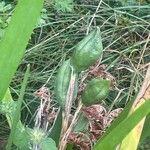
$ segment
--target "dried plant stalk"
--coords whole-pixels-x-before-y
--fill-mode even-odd
[[[73,69],[72,67],[72,72],[70,81],[67,94],[67,98],[65,108],[65,112],[63,112],[62,116],[63,114],[62,128],[60,141],[59,146],[59,150],[64,150],[66,146],[67,142],[67,140],[65,136],[66,130],[67,132],[69,122],[69,118],[71,110],[73,98],[74,88],[76,76],[77,75],[73,73]]]

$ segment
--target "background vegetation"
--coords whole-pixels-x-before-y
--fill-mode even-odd
[[[150,61],[150,46],[149,42],[150,34],[150,4],[149,0],[145,1],[135,0],[128,1],[110,0],[105,0],[101,1],[97,0],[75,0],[75,2],[69,0],[65,2],[57,0],[52,1],[48,0],[44,2],[44,7],[41,13],[41,16],[34,30],[23,59],[11,83],[10,88],[14,101],[18,97],[25,70],[26,63],[31,65],[31,71],[25,95],[25,100],[23,106],[21,121],[30,127],[33,126],[35,115],[35,111],[39,105],[40,101],[34,94],[35,91],[45,84],[50,89],[51,98],[55,100],[53,91],[54,87],[54,81],[57,70],[63,61],[71,56],[73,51],[73,46],[85,36],[88,30],[91,31],[95,26],[99,26],[101,28],[104,51],[102,63],[107,65],[106,70],[110,72],[114,76],[118,90],[113,90],[111,91],[106,103],[107,107],[112,107],[116,108],[125,106],[138,92],[145,75],[146,67]],[[16,3],[17,2],[9,0],[0,2],[0,37],[2,37],[5,29],[8,25]],[[5,116],[0,116],[0,143],[6,140],[10,132]],[[142,145],[138,148],[144,149],[150,149],[147,145],[143,148]],[[148,142],[148,138],[147,140],[143,142]]]

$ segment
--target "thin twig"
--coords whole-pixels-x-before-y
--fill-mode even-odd
[[[102,0],[100,0],[100,1],[97,7],[95,12],[92,17],[88,27],[87,26],[87,30],[86,34],[88,35],[90,27],[99,9],[102,2]]]
[[[113,108],[113,107],[117,101],[124,89],[123,89],[119,90],[119,91],[115,99],[109,109],[108,114],[110,113]]]
[[[137,71],[139,69],[141,61],[142,61],[146,48],[150,40],[150,34],[149,34],[143,49],[140,59],[137,66]]]

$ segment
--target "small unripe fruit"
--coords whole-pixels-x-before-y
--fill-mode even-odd
[[[96,62],[98,58],[102,55],[103,49],[101,37],[100,33],[100,29],[98,27],[94,30],[82,40],[79,42],[75,48],[75,50],[73,56],[71,60],[72,60],[72,63],[75,68],[77,72],[83,71],[85,70]]]
[[[72,69],[73,69],[70,63],[70,60],[66,60],[68,61],[65,61],[59,69],[56,77],[55,86],[55,93],[57,101],[62,108],[63,109],[65,109],[66,102],[67,98],[67,94],[70,81],[71,77]],[[74,100],[77,96],[77,86],[78,88],[77,77],[75,80],[74,87],[73,98]]]
[[[110,80],[98,79],[94,79],[90,81],[89,82],[86,86],[85,90],[82,95],[81,97],[82,99],[82,103],[86,106],[88,106],[99,103],[100,102],[106,98],[109,92],[109,90],[111,82]]]

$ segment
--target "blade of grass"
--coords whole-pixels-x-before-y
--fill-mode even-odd
[[[50,135],[50,139],[51,137],[55,142],[58,147],[61,132],[62,126],[62,110],[60,107],[60,110],[58,114],[57,118],[53,127],[51,131],[49,137]]]
[[[140,141],[141,142],[143,142],[144,139],[148,137],[150,137],[150,126],[149,128],[150,122],[150,113],[146,118],[145,122],[141,136]]]
[[[139,142],[142,132],[144,125],[145,119],[147,118],[143,118],[139,124],[131,131],[133,132],[130,132],[122,142],[120,148],[120,150],[136,150],[138,146]],[[141,105],[145,102],[145,99],[149,99],[150,97],[150,80],[149,82],[150,76],[150,67],[149,67],[142,86],[140,91],[135,101],[132,106],[131,111],[130,109],[129,115],[130,115]]]
[[[19,0],[14,13],[12,17],[9,25],[5,32],[4,36],[0,42],[0,72],[1,70],[0,77],[0,101],[3,98],[14,74],[19,64],[24,53],[26,47],[36,23],[41,11],[43,3],[43,0]]]
[[[23,98],[24,96],[27,83],[27,82],[29,75],[30,66],[28,64],[27,69],[28,70],[26,70],[22,85],[19,97],[17,103],[16,111],[15,115],[13,119],[12,126],[10,134],[6,148],[6,150],[11,150],[11,146],[12,144],[13,138],[15,131],[17,125],[18,125],[20,118],[21,111],[21,107],[23,100]]]
[[[150,113],[150,100],[148,100],[143,104],[134,112],[128,117],[125,119],[115,128],[107,135],[106,134],[105,138],[98,140],[98,141],[94,147],[93,150],[108,149],[109,150],[114,150],[117,146],[126,136],[144,117]]]

